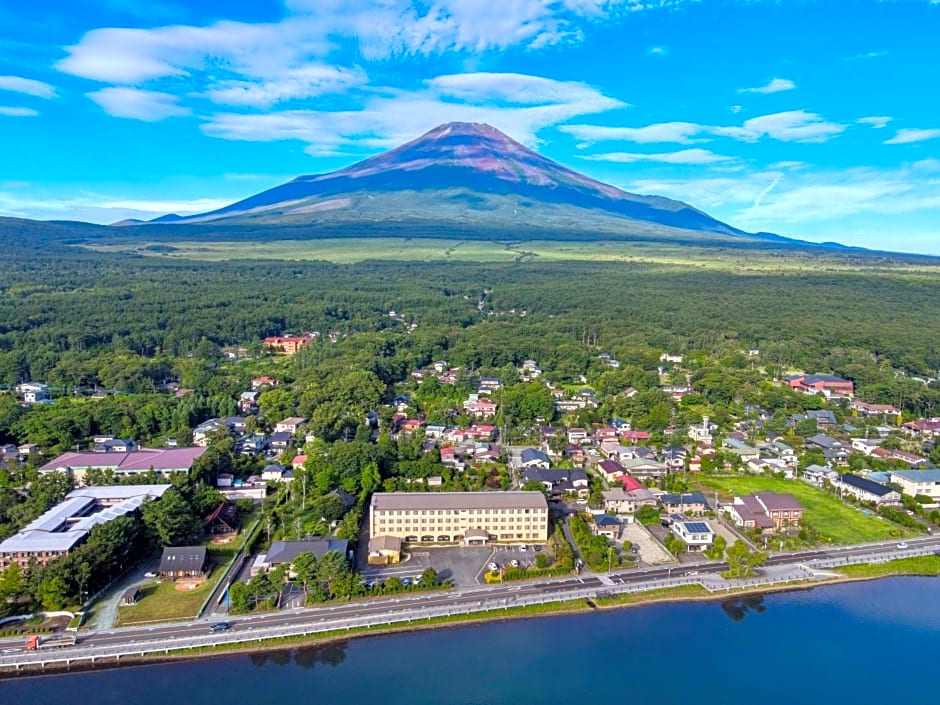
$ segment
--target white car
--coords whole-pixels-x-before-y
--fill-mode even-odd
[[[897,548],[902,550],[908,548],[908,544],[907,543],[902,541],[897,544]]]
[[[156,572],[149,571],[151,572],[146,572],[143,577],[150,578],[154,578],[158,577]]]
[[[489,570],[492,571],[497,571],[498,567],[497,563],[491,561],[488,565]]]
[[[521,546],[520,544],[519,550],[522,552],[526,552],[528,547],[524,544],[522,544]]]
[[[519,561],[514,559],[510,561],[510,566],[514,568],[518,568],[519,566]]]

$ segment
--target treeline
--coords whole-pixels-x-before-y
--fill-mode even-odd
[[[261,340],[267,335],[319,330],[322,338],[279,369],[301,392],[294,409],[325,427],[341,431],[343,415],[372,407],[413,369],[441,357],[468,370],[509,375],[524,359],[533,358],[560,383],[573,383],[582,375],[599,376],[597,355],[601,350],[620,360],[625,379],[638,388],[651,379],[662,350],[713,360],[725,360],[741,370],[755,364],[740,357],[743,350],[759,349],[762,373],[773,378],[793,368],[841,374],[856,380],[859,394],[870,401],[900,404],[913,413],[928,413],[938,401],[937,389],[909,378],[913,375],[935,376],[940,368],[940,354],[933,331],[940,329],[940,283],[930,276],[907,276],[881,271],[757,274],[634,263],[529,262],[510,264],[368,262],[352,265],[266,261],[207,263],[100,254],[69,248],[54,257],[42,254],[8,263],[0,293],[0,385],[37,380],[65,390],[99,386],[136,394],[150,393],[168,376],[208,397],[235,396],[246,379],[219,365],[224,346],[245,346],[251,355],[261,355]],[[387,314],[392,309],[418,325],[412,334]],[[337,343],[324,341],[327,331],[337,333]]]

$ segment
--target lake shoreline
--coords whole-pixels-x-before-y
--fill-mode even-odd
[[[696,595],[651,595],[648,600],[642,598],[643,593],[632,593],[640,599],[632,602],[610,603],[582,600],[583,606],[561,601],[537,606],[546,609],[526,612],[508,610],[487,612],[465,618],[453,617],[426,623],[415,623],[377,628],[364,628],[320,636],[297,636],[255,643],[244,642],[237,644],[208,647],[156,656],[129,656],[116,660],[92,664],[82,661],[74,667],[52,667],[0,673],[0,680],[44,677],[70,673],[119,669],[222,657],[232,655],[246,655],[303,648],[313,648],[370,637],[446,629],[461,626],[516,621],[529,619],[620,610],[655,605],[718,602],[738,597],[813,590],[814,588],[900,577],[938,577],[909,571],[900,571],[876,575],[854,576],[843,575],[815,581],[796,581],[770,586],[747,587],[716,593]]]

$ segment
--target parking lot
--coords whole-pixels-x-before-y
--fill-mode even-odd
[[[509,567],[514,559],[522,567],[534,564],[537,553],[534,546],[528,546],[526,551],[522,551],[519,545],[497,545],[482,547],[428,547],[417,545],[404,550],[405,557],[401,563],[384,566],[362,566],[359,571],[367,579],[385,579],[391,577],[415,579],[428,567],[434,568],[442,580],[451,580],[456,587],[471,587],[485,583],[483,576],[490,562],[494,562],[501,568]]]
[[[641,525],[636,523],[623,525],[622,539],[630,542],[637,547],[640,561],[648,565],[660,565],[675,562],[675,558]]]
[[[366,566],[361,569],[362,575],[368,579],[385,579],[392,576],[401,578],[408,577],[413,579],[421,574],[428,567],[434,568],[442,580],[451,580],[456,587],[478,586],[477,577],[493,555],[493,547],[427,547],[418,545],[405,549],[402,563],[385,566]]]

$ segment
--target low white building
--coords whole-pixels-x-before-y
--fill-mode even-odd
[[[891,481],[903,487],[904,493],[912,496],[921,495],[930,497],[933,501],[940,501],[940,470],[914,470],[910,471],[891,471]]]
[[[682,515],[672,515],[670,527],[672,533],[682,539],[690,551],[704,551],[714,543],[715,533],[706,521],[700,520],[688,520]]]

